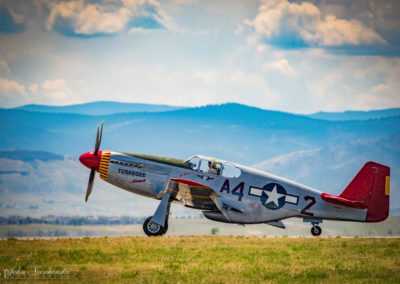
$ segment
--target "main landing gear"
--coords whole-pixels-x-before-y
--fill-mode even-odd
[[[149,236],[160,236],[165,235],[168,229],[168,222],[170,210],[170,203],[167,203],[166,211],[164,211],[165,215],[165,217],[164,226],[161,226],[161,225],[151,221],[153,217],[153,216],[148,217],[144,222],[143,225],[143,229],[146,235]]]
[[[319,236],[322,232],[321,226],[320,228],[317,224],[318,223],[312,223],[313,227],[311,228],[311,232],[313,236]]]
[[[159,236],[163,235],[167,232],[168,228],[168,220],[166,220],[165,225],[164,227],[160,226],[160,225],[150,221],[153,216],[151,216],[147,218],[143,224],[143,229],[144,231],[147,236]]]

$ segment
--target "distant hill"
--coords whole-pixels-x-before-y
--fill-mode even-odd
[[[377,119],[392,116],[396,116],[400,115],[400,108],[393,108],[391,109],[378,110],[366,111],[356,111],[334,112],[319,112],[312,114],[308,115],[308,117],[333,121],[357,120]]]
[[[365,163],[369,161],[374,161],[391,167],[391,208],[397,216],[400,211],[400,193],[399,189],[400,185],[400,132],[383,138],[373,139],[365,139],[323,148],[307,151],[300,151],[275,157],[254,165],[255,168],[294,180],[301,183],[331,194],[340,194]]]
[[[392,212],[398,212],[400,201],[400,116],[391,116],[379,119],[340,121],[329,121],[277,111],[272,111],[236,104],[223,104],[161,112],[122,113],[98,116],[64,113],[37,112],[18,109],[0,109],[0,149],[27,149],[25,150],[0,151],[0,215],[15,215],[40,216],[44,214],[119,215],[129,214],[151,216],[156,208],[157,201],[144,198],[116,188],[96,178],[94,190],[89,203],[83,203],[89,172],[77,159],[80,154],[93,150],[97,124],[104,120],[105,124],[101,149],[133,152],[185,158],[195,154],[203,154],[247,165],[255,164],[260,169],[286,177],[329,193],[339,194],[366,161],[373,160],[390,166],[392,173]],[[185,209],[179,206],[175,209],[182,213]],[[74,158],[63,158],[70,155]]]
[[[88,103],[62,106],[55,106],[31,104],[15,108],[15,109],[35,112],[56,113],[64,113],[88,115],[108,115],[121,113],[146,112],[161,112],[178,110],[187,108],[189,107],[182,107],[165,105],[161,105],[137,103],[127,103],[107,101],[97,101]],[[312,118],[334,121],[357,120],[361,120],[376,119],[400,115],[400,108],[394,108],[390,109],[365,111],[326,112],[319,112],[305,116]]]
[[[62,106],[35,105],[37,104],[24,105],[15,109],[38,112],[55,113],[66,113],[88,115],[106,115],[118,113],[145,112],[157,112],[170,111],[184,108],[182,107],[163,105],[144,104],[138,103],[127,103],[103,101],[94,102],[81,104]]]
[[[96,174],[94,189],[89,203],[84,203],[84,196],[88,181],[90,170],[85,167],[76,159],[66,158],[62,160],[57,159],[46,161],[24,161],[12,159],[0,158],[0,216],[22,215],[39,217],[45,215],[90,215],[97,216],[106,215],[110,216],[130,214],[134,216],[149,216],[154,213],[157,206],[157,201],[139,196],[117,188],[104,182]],[[185,209],[181,207],[180,212]]]
[[[129,214],[133,216],[150,216],[156,209],[158,201],[135,195],[104,182],[96,176],[93,192],[88,203],[83,202],[89,175],[89,169],[80,164],[77,158],[53,159],[38,162],[22,161],[18,159],[0,158],[0,216],[19,215],[33,216],[54,215],[105,215],[112,216]],[[279,175],[316,188],[331,194],[339,194],[345,187],[366,161],[373,160],[391,166],[391,216],[400,216],[400,193],[399,189],[400,181],[400,132],[387,137],[362,140],[324,148],[304,151],[300,151],[275,157],[254,166],[259,169]],[[187,214],[200,214],[200,211],[189,211],[178,205],[173,205],[174,216],[181,216]],[[46,154],[52,156],[51,152]]]
[[[90,116],[76,114],[35,112],[15,109],[0,109],[0,118],[2,122],[0,129],[0,149],[13,149],[17,148],[53,152],[76,157],[80,154],[93,149],[97,124],[104,120],[105,124],[101,148],[184,158],[198,153],[246,164],[251,164],[283,154],[301,150],[308,150],[357,140],[387,136],[400,129],[400,116],[361,121],[331,121],[315,119],[304,116],[282,112],[265,110],[238,104],[222,104],[164,112],[146,113],[122,113],[110,115]]]
[[[27,162],[32,161],[38,160],[43,161],[60,160],[64,160],[64,156],[44,151],[21,150],[8,150],[6,151],[0,151],[0,159],[5,158],[13,160],[19,160]]]

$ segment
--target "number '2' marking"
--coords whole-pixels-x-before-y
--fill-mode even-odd
[[[308,200],[312,201],[305,207],[301,210],[301,214],[307,215],[310,216],[314,216],[314,213],[308,212],[307,210],[311,209],[311,208],[316,202],[315,198],[311,196],[306,196],[304,197],[305,201],[310,201]]]

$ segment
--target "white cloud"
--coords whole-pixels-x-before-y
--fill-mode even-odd
[[[26,91],[25,86],[17,82],[18,81],[11,80],[4,78],[0,78],[0,92],[2,95],[3,96],[7,96],[8,94],[15,93],[22,94],[20,95],[26,96]]]
[[[312,98],[313,108],[317,110],[333,111],[354,110],[365,110],[389,108],[400,106],[400,95],[397,91],[400,86],[399,78],[400,74],[400,59],[396,58],[386,58],[370,56],[360,56],[354,57],[344,56],[342,57],[333,59],[336,65],[332,68],[318,69],[319,74],[316,72],[305,72],[305,76],[309,78],[306,84],[309,93]]]
[[[150,30],[142,28],[131,28],[128,33],[129,34],[145,34],[150,32]]]
[[[347,21],[348,20],[338,19],[332,15],[327,15],[325,20],[320,22],[317,33],[316,39],[321,45],[328,46],[335,46],[348,44],[351,45],[358,45],[363,44],[370,45],[376,43],[386,44],[386,41],[381,37],[373,30],[367,27],[357,20],[353,20]]]
[[[119,37],[105,37],[87,40],[78,40],[43,31],[41,19],[29,21],[25,32],[14,36],[3,35],[5,48],[1,49],[0,77],[16,82],[27,94],[27,98],[14,90],[14,98],[20,98],[19,103],[11,100],[6,103],[17,105],[29,103],[52,104],[58,105],[98,100],[114,100],[162,104],[199,105],[231,101],[267,108],[298,112],[309,112],[321,110],[372,109],[386,106],[399,107],[399,96],[395,91],[400,89],[400,63],[396,57],[381,60],[379,56],[358,56],[338,55],[324,48],[280,49],[260,41],[260,32],[247,35],[248,25],[240,37],[233,34],[237,23],[241,23],[245,17],[254,19],[259,7],[258,2],[252,3],[254,9],[227,19],[219,12],[214,14],[200,5],[182,5],[177,9],[169,2],[162,2],[162,7],[180,23],[179,27],[185,27],[186,32],[165,33],[126,24],[110,31],[122,29]],[[269,19],[272,24],[277,23],[276,30],[260,21],[259,31],[263,30],[273,38],[275,32],[294,29],[295,23],[299,23],[299,32],[305,31],[320,45],[349,42],[352,38],[337,31],[351,30],[354,26],[351,13],[343,14],[331,9],[326,13],[321,2],[296,4],[283,1],[275,3],[286,3],[288,10],[267,8],[282,13]],[[119,0],[97,1],[81,1],[83,10],[75,9],[65,10],[55,18],[51,28],[55,30],[60,21],[68,20],[73,33],[75,28],[89,33],[97,31],[97,23],[104,13],[119,14],[121,6],[131,11],[134,19],[138,14],[153,13],[148,2],[131,1],[138,4],[136,11],[127,3]],[[97,13],[92,27],[84,9],[89,9],[89,4],[94,5]],[[54,12],[59,4],[72,2],[56,2],[49,0],[49,9],[42,11],[41,16],[47,18],[46,11]],[[205,38],[195,31],[214,31],[219,31],[220,35]],[[374,26],[357,16],[356,19],[365,24],[355,33],[360,34],[366,26]],[[128,31],[135,34],[145,32],[145,36],[128,36]],[[231,8],[227,2],[220,2],[220,7]],[[370,36],[354,37],[359,39],[374,38]],[[108,30],[107,24],[101,30]],[[329,19],[327,15],[337,15]]]
[[[39,92],[41,97],[46,99],[46,104],[55,104],[59,105],[62,104],[79,102],[80,100],[79,96],[69,87],[64,79],[56,79],[54,80],[45,80],[40,86]]]
[[[380,44],[386,44],[386,41],[376,32],[358,20],[353,20],[338,19],[333,15],[329,15],[322,17],[320,9],[312,3],[306,2],[299,4],[295,3],[291,3],[286,0],[263,0],[260,6],[257,16],[252,21],[246,20],[244,23],[253,28],[255,33],[267,42],[271,44],[286,47],[317,46],[363,45]]]
[[[394,98],[390,95],[381,95],[371,92],[367,93],[360,93],[355,96],[353,103],[353,105],[356,105],[358,110],[369,110],[371,109],[371,105],[374,105],[376,109],[380,109],[391,108],[397,106],[400,102],[400,100],[398,96],[397,99],[397,105],[393,105],[396,101],[396,100],[395,96]]]
[[[234,31],[235,36],[236,35],[239,35],[243,33],[245,29],[244,25],[240,24],[241,25],[238,25]]]
[[[28,97],[25,86],[14,80],[12,80],[4,78],[0,78],[0,104],[4,107],[14,106],[15,102],[26,100]]]
[[[4,78],[0,78],[0,103],[1,107],[14,107],[27,104],[36,103],[40,104],[59,105],[78,103],[82,102],[82,97],[70,87],[64,79],[46,80],[39,84],[34,83],[28,87],[21,83],[15,80]]]
[[[181,5],[184,4],[182,5],[191,4],[195,4],[199,2],[199,0],[173,0],[174,3]]]
[[[278,108],[277,103],[279,99],[279,95],[271,89],[263,77],[259,72],[244,72],[238,68],[226,69],[222,68],[214,69],[189,68],[176,70],[174,66],[160,65],[148,65],[142,66],[132,66],[125,70],[119,70],[117,74],[113,74],[111,80],[115,83],[107,86],[102,85],[91,91],[100,95],[95,100],[105,100],[111,96],[115,100],[119,101],[177,105],[184,106],[196,106],[208,104],[216,104],[230,102],[234,102],[261,107]],[[106,76],[110,77],[109,72]]]
[[[6,61],[2,60],[0,60],[0,75],[6,76],[10,74],[10,70]]]
[[[10,13],[13,18],[14,21],[18,24],[23,24],[25,21],[24,16],[21,14],[20,14],[12,8],[9,6],[7,7]]]
[[[289,76],[294,75],[294,71],[287,59],[283,58],[275,61],[269,62],[264,63],[261,68],[265,70],[273,70],[281,72],[282,74],[289,75]]]
[[[30,92],[35,93],[37,92],[39,87],[38,84],[33,84],[31,85],[30,85],[28,89],[29,89]]]
[[[367,1],[363,0],[353,0],[351,1],[345,0],[325,1],[315,0],[308,0],[318,6],[322,13],[322,17],[326,17],[326,15],[334,15],[338,18],[349,19],[349,18],[358,20],[362,22],[367,26],[377,30],[384,35],[388,36],[391,34],[385,32],[395,31],[396,33],[391,35],[398,37],[399,33],[400,19],[398,15],[400,10],[400,2],[395,0],[371,0]]]
[[[198,78],[204,81],[205,83],[210,84],[214,83],[217,79],[218,75],[217,71],[213,69],[208,69],[210,70],[194,70],[193,74],[195,78]]]
[[[49,30],[53,29],[66,30],[65,32],[80,35],[113,34],[122,32],[132,24],[134,28],[141,28],[145,29],[162,28],[172,29],[174,26],[172,19],[162,10],[160,4],[154,0],[132,0],[110,1],[104,0],[99,3],[95,3],[84,0],[70,0],[72,1],[49,2],[50,12],[46,22],[46,28]],[[138,30],[130,29],[131,34]],[[138,20],[133,24],[130,22],[135,19]]]
[[[41,85],[41,88],[44,90],[52,91],[61,89],[65,89],[66,88],[66,84],[65,80],[61,79],[57,79],[55,80],[48,80],[44,81]]]
[[[372,87],[371,91],[375,93],[382,92],[390,91],[391,87],[385,84],[379,84],[377,85]]]

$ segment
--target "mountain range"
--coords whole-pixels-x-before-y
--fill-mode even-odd
[[[25,105],[14,109],[23,110],[36,112],[55,113],[68,113],[72,114],[95,115],[105,115],[119,113],[142,112],[155,112],[170,111],[184,108],[182,107],[163,105],[146,104],[134,103],[127,103],[107,101],[97,101],[88,103],[71,105],[61,106],[38,105],[36,104]]]
[[[0,149],[24,149],[48,151],[77,158],[81,153],[89,151],[93,148],[96,132],[96,127],[103,119],[105,124],[101,148],[117,150],[186,158],[194,154],[203,154],[246,164],[253,164],[280,155],[301,150],[309,150],[352,141],[386,136],[400,130],[400,116],[391,116],[383,118],[367,120],[331,121],[310,118],[306,116],[267,110],[236,104],[223,104],[161,112],[146,112],[124,113],[96,116],[65,113],[55,113],[37,112],[14,109],[0,109],[0,117],[2,124],[0,128]]]
[[[391,167],[391,201],[392,207],[399,207],[400,201],[400,194],[398,191],[400,184],[400,132],[397,132],[387,137],[359,140],[333,146],[305,151],[299,151],[278,156],[253,165],[255,168],[294,180],[298,182],[315,188],[322,191],[333,194],[340,194],[367,161],[374,161]]]
[[[171,111],[190,107],[183,107],[164,105],[145,104],[137,103],[127,103],[108,101],[97,101],[86,103],[62,106],[40,105],[35,104],[25,105],[16,108],[14,109],[38,112],[57,113],[66,113],[88,115],[106,115],[120,113],[145,112],[156,112]],[[326,112],[319,112],[307,115],[305,116],[312,118],[334,121],[357,120],[364,120],[381,118],[400,115],[400,108],[390,108],[390,109],[363,111]]]
[[[392,116],[396,116],[400,115],[400,108],[393,108],[389,109],[380,110],[364,111],[356,111],[334,112],[319,112],[312,114],[308,115],[308,117],[327,120],[334,121],[356,120],[360,120],[377,119]]]
[[[61,113],[54,110],[60,107],[0,109],[0,136],[0,194],[1,198],[0,215],[20,214],[41,216],[48,214],[60,215],[67,214],[143,215],[152,213],[156,206],[156,202],[117,189],[97,179],[94,192],[88,205],[82,202],[89,172],[77,160],[79,154],[93,150],[97,124],[103,119],[105,123],[101,148],[115,150],[185,158],[195,154],[202,154],[256,167],[263,170],[289,178],[332,194],[339,194],[366,161],[373,160],[390,166],[392,170],[392,186],[391,207],[395,212],[399,212],[400,193],[398,193],[400,168],[400,118],[393,109],[368,112],[372,119],[367,119],[364,113],[354,114],[357,119],[343,120],[313,118],[309,116],[267,110],[236,104],[213,105],[191,108],[169,108],[149,111],[153,106],[139,107],[134,111],[131,105],[125,106],[113,103],[101,102],[80,105],[80,113],[71,113],[66,106]],[[92,111],[95,104],[103,105],[101,114]],[[189,214],[180,207],[175,209],[176,214]],[[70,107],[76,110],[77,106]]]

